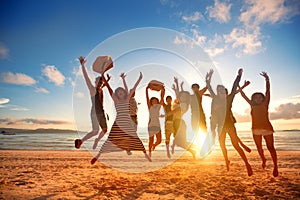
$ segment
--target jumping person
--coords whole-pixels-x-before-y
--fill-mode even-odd
[[[137,135],[135,130],[135,126],[130,117],[129,110],[129,103],[130,99],[135,91],[142,78],[142,74],[141,72],[139,78],[137,81],[131,91],[128,95],[125,89],[119,86],[114,92],[109,84],[103,75],[102,75],[104,83],[107,87],[110,94],[114,102],[115,108],[116,106],[117,115],[114,123],[109,134],[108,138],[103,145],[100,150],[98,154],[91,160],[91,164],[94,164],[98,160],[102,153],[107,153],[107,152],[124,150],[130,155],[132,151],[142,151],[147,159],[151,162],[151,158],[147,154],[144,146],[142,142]]]
[[[155,147],[161,143],[162,139],[160,123],[159,119],[160,115],[160,109],[163,104],[164,97],[165,93],[165,91],[164,86],[161,90],[161,99],[159,100],[155,97],[151,97],[151,99],[149,99],[149,95],[148,90],[150,89],[148,85],[146,88],[146,96],[147,104],[149,112],[148,132],[149,136],[149,155],[151,158],[151,152],[155,150]],[[156,141],[154,144],[154,137],[156,137]]]
[[[260,75],[264,77],[266,82],[266,90],[265,94],[259,92],[253,93],[250,100],[241,89],[240,91],[243,98],[248,102],[251,107],[252,129],[253,138],[262,161],[262,168],[264,169],[266,166],[266,158],[265,158],[262,146],[262,136],[265,141],[272,158],[274,166],[273,171],[273,176],[276,177],[278,176],[277,154],[274,145],[274,135],[273,137],[274,130],[271,123],[270,123],[268,110],[270,99],[270,84],[269,77],[266,72],[262,72]]]
[[[91,138],[92,137],[97,135],[99,131],[99,126],[100,126],[102,130],[99,135],[99,137],[95,139],[93,147],[94,150],[96,148],[99,141],[107,131],[107,126],[104,109],[103,108],[103,87],[105,86],[102,80],[102,76],[97,77],[95,81],[95,86],[93,86],[90,80],[85,67],[85,58],[81,56],[79,59],[84,78],[89,90],[91,98],[92,105],[90,114],[91,116],[92,127],[92,131],[88,133],[81,139],[76,139],[75,142],[75,147],[79,149],[81,147],[82,143]]]
[[[230,137],[232,145],[239,154],[245,163],[246,168],[249,176],[253,175],[252,169],[249,163],[243,150],[240,146],[240,140],[237,134],[235,126],[236,119],[233,117],[232,110],[231,111],[233,100],[237,91],[238,85],[240,81],[243,71],[244,70],[240,69],[239,68],[238,75],[235,80],[230,94],[228,94],[228,92],[226,88],[224,88],[224,91],[220,91],[220,94],[221,93],[225,92],[226,98],[225,100],[226,106],[225,114],[224,123],[222,127],[221,132],[219,135],[219,141],[220,145],[225,161],[227,169],[229,172],[229,168],[230,162],[228,158],[227,151],[225,143],[226,138],[226,134],[228,133]],[[208,89],[211,93],[213,97],[213,92],[211,88],[210,82],[213,72],[212,70],[207,74],[206,79]]]

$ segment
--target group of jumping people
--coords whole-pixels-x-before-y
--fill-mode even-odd
[[[85,67],[85,59],[81,56],[79,60],[81,64],[82,72],[90,93],[92,104],[91,113],[92,131],[86,134],[83,138],[75,140],[75,147],[80,148],[82,143],[94,136],[98,135],[95,140],[92,149],[96,149],[98,143],[107,131],[106,115],[103,106],[103,89],[106,87],[114,103],[116,111],[116,118],[112,126],[107,139],[101,147],[97,155],[91,160],[91,164],[95,163],[103,153],[118,151],[125,151],[129,156],[134,151],[142,151],[148,161],[152,162],[151,156],[156,147],[162,142],[162,133],[160,123],[160,116],[165,118],[164,128],[167,157],[171,159],[171,152],[173,155],[175,146],[183,148],[190,152],[195,160],[200,147],[187,140],[187,126],[183,118],[184,114],[191,108],[191,124],[192,128],[196,133],[200,130],[206,134],[210,133],[214,142],[217,136],[225,161],[227,170],[229,170],[230,162],[228,158],[225,142],[227,132],[230,137],[232,145],[244,161],[247,171],[249,177],[253,174],[252,169],[243,150],[251,153],[251,149],[244,144],[238,136],[235,126],[236,121],[232,112],[232,106],[235,95],[240,93],[244,99],[248,102],[251,108],[252,128],[253,138],[262,161],[262,167],[266,168],[266,160],[262,146],[262,137],[264,139],[273,161],[274,166],[273,173],[274,177],[278,176],[277,157],[276,151],[274,147],[274,139],[273,135],[274,131],[269,119],[268,107],[270,100],[270,84],[269,77],[265,71],[259,74],[264,77],[266,82],[266,90],[265,94],[259,92],[252,94],[251,99],[248,98],[242,90],[251,83],[246,80],[242,86],[239,85],[243,73],[243,69],[239,69],[230,93],[223,85],[217,85],[216,94],[211,86],[211,80],[213,73],[212,69],[205,75],[206,85],[202,90],[197,83],[192,85],[193,95],[183,89],[183,83],[182,81],[179,88],[179,79],[174,76],[174,83],[172,88],[176,97],[174,101],[170,95],[165,98],[165,88],[163,83],[159,82],[159,89],[152,89],[150,82],[146,88],[146,100],[149,113],[148,132],[149,135],[148,154],[145,148],[137,133],[138,121],[137,111],[138,109],[138,104],[134,98],[136,89],[143,77],[141,72],[133,87],[129,90],[125,79],[126,75],[123,72],[120,76],[123,82],[124,87],[119,87],[114,90],[110,86],[109,81],[111,77],[104,71],[95,79],[95,86],[91,83]],[[206,118],[202,104],[202,96],[207,96],[212,99],[211,104],[210,131],[207,130]],[[155,90],[160,92],[160,100],[156,97],[149,97],[149,90]],[[172,133],[174,137],[173,143],[170,145],[171,137]],[[161,106],[164,110],[164,115],[160,114]],[[101,131],[99,134],[99,127],[101,127]]]

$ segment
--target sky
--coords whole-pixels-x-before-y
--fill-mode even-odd
[[[137,36],[133,43],[139,44],[143,40],[149,43],[154,42],[179,51],[187,57],[189,52],[199,47],[208,54],[215,67],[215,73],[220,75],[222,83],[230,89],[239,68],[244,68],[243,80],[250,80],[251,84],[243,91],[250,97],[253,92],[265,92],[265,81],[258,73],[265,71],[269,74],[271,82],[271,102],[269,107],[271,122],[276,130],[291,129],[300,129],[300,84],[299,80],[300,70],[300,43],[299,39],[300,29],[300,2],[296,0],[240,0],[236,1],[206,0],[201,1],[175,0],[89,1],[46,0],[42,1],[34,0],[23,1],[1,0],[0,19],[0,127],[37,129],[35,128],[55,128],[87,130],[91,127],[89,119],[90,99],[87,88],[84,84],[77,59],[80,56],[88,57],[98,45],[112,38],[118,38],[121,33],[127,35],[129,30],[141,29],[145,27],[158,27],[176,34],[168,47],[163,42],[159,35],[143,34]],[[124,69],[130,80],[136,80],[139,70],[156,69],[156,65],[169,68],[174,57],[169,54],[161,58],[164,53],[157,50],[153,52],[144,49],[126,54],[117,59],[112,73],[115,75]],[[249,105],[237,94],[233,106],[233,111],[238,121],[237,126],[238,130],[250,130]],[[155,78],[158,73],[151,71],[144,79],[138,90],[140,123],[142,127],[147,125],[147,111],[144,96],[144,87],[151,78]],[[171,88],[172,75],[193,74],[185,68],[173,65],[175,74],[159,73],[171,76],[166,81],[168,94],[172,95]],[[132,42],[114,43],[102,51],[114,55],[110,50],[125,50]],[[185,76],[187,82],[196,82],[204,87],[205,70],[196,78]],[[210,99],[203,99],[203,106],[209,118]],[[113,117],[113,110],[108,94],[105,98],[107,103],[107,111]],[[140,69],[123,68],[118,66],[130,66],[134,62]],[[151,66],[149,57],[158,58],[161,63],[157,62]],[[91,78],[97,75],[88,68]],[[185,89],[191,91],[188,83]],[[121,83],[116,78],[116,83]]]

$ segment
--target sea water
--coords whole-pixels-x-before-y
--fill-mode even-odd
[[[0,134],[0,149],[28,149],[37,150],[75,150],[74,143],[75,138],[81,138],[87,133],[79,133],[75,132],[73,133],[17,133],[14,135],[8,135]],[[300,150],[300,130],[295,130],[291,131],[276,131],[274,134],[274,138],[275,148],[278,150]],[[249,147],[254,150],[256,149],[255,144],[252,137],[252,133],[249,131],[239,131],[238,135],[243,142],[245,144]],[[95,136],[84,143],[81,150],[88,150],[92,149],[93,144]],[[148,140],[147,133],[143,132],[138,134],[143,143],[146,149],[148,149]],[[228,150],[233,149],[233,146],[231,144],[228,134],[226,138],[226,145]],[[159,150],[165,150],[166,147],[164,141],[164,133],[163,135],[163,140],[161,144],[155,149]],[[101,139],[97,148],[99,149],[108,136],[106,136]],[[188,135],[188,139],[193,143],[193,135]],[[217,141],[214,149],[220,149]],[[263,142],[264,148],[266,148],[264,140]]]

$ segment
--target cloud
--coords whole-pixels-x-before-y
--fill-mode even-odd
[[[291,18],[292,17],[299,14],[299,7],[298,7],[299,3],[297,3],[298,5],[295,5],[295,2],[291,1],[288,2],[284,0],[245,0],[245,11],[241,13],[240,17],[240,21],[244,23],[246,27],[254,27],[262,25],[260,24],[268,23],[272,24],[284,22]],[[286,4],[290,3],[290,5]]]
[[[300,103],[285,103],[287,104],[282,104],[275,108],[275,112],[270,113],[270,119],[274,120],[279,119],[299,119],[300,117]]]
[[[263,51],[261,39],[260,27],[257,27],[250,32],[244,29],[239,28],[235,28],[230,32],[232,33],[223,36],[225,40],[225,43],[229,44],[233,48],[238,48],[242,51],[237,54],[238,57],[242,54],[255,54],[260,52]]]
[[[55,85],[60,86],[64,85],[65,77],[55,66],[52,66],[48,65],[50,66],[45,66],[43,70],[42,71],[43,75],[45,75],[49,80],[49,81],[54,83]]]
[[[14,107],[9,110],[16,111],[26,111],[30,110],[30,109],[23,107]]]
[[[75,95],[76,97],[80,98],[84,98],[85,97],[84,93],[80,92],[76,92]]]
[[[26,118],[21,118],[17,119],[13,118],[0,118],[0,124],[11,125],[59,125],[66,124],[70,124],[72,123],[68,121],[58,120],[50,120],[44,119]]]
[[[48,94],[49,92],[47,89],[39,87],[37,87],[37,89],[36,87],[34,91],[38,93],[41,93]]]
[[[215,34],[213,39],[208,40],[208,42],[206,44],[205,51],[212,57],[219,55],[223,53],[224,53],[225,49],[226,49],[225,46],[223,37],[217,34]]]
[[[5,98],[0,98],[0,105],[8,103],[10,100],[11,99]]]
[[[278,106],[275,108],[275,112],[270,112],[269,115],[271,120],[286,119],[284,120],[296,119],[300,119],[300,103],[285,103],[287,104],[282,104]],[[233,113],[236,118],[238,122],[251,122],[250,112],[248,108],[246,111],[245,109],[245,114],[243,115],[237,113]]]
[[[208,6],[206,9],[207,13],[208,11],[209,18],[213,18],[214,19],[220,23],[224,23],[228,22],[231,18],[230,11],[232,5],[230,4],[227,5],[225,2],[220,2],[217,0],[215,0],[214,5],[215,6]]]
[[[31,77],[25,74],[19,73],[14,74],[10,72],[6,72],[8,73],[2,73],[1,76],[2,82],[9,83],[9,84],[26,85],[28,86],[36,84],[36,80],[35,80]]]
[[[182,20],[188,23],[196,22],[200,20],[203,20],[204,18],[203,16],[200,12],[196,11],[198,12],[194,12],[192,15],[188,16],[182,16]]]
[[[0,44],[0,59],[8,59],[9,55],[9,49],[7,48],[2,44]]]

